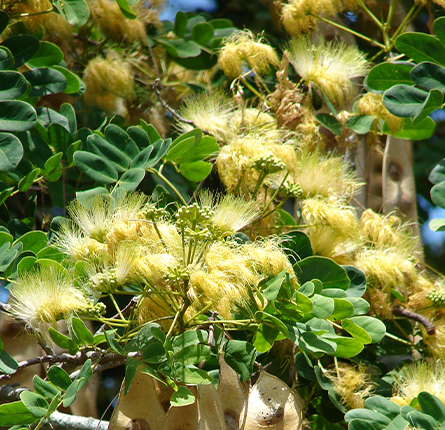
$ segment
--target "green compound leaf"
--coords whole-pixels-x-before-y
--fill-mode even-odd
[[[38,39],[34,37],[29,35],[24,35],[22,34],[20,35],[13,36],[2,42],[0,46],[6,47],[11,53],[14,59],[14,68],[18,68],[33,57],[38,51],[40,47],[40,43]]]
[[[295,263],[305,258],[313,255],[311,244],[310,240],[308,236],[302,232],[294,230],[286,233],[280,237],[282,238],[280,244],[283,249],[289,257],[291,262]]]
[[[119,6],[122,13],[126,18],[131,19],[136,19],[136,13],[132,10],[130,6],[126,0],[116,0],[116,1]]]
[[[42,175],[46,177],[49,182],[55,182],[61,177],[63,168],[62,169],[61,160],[64,153],[60,152],[51,157],[46,161],[44,170],[42,171]]]
[[[176,361],[180,363],[181,365],[186,366],[192,364],[196,364],[205,361],[209,360],[211,356],[210,352],[210,348],[206,345],[199,344],[197,345],[191,345],[184,348],[180,350],[176,353]]]
[[[185,348],[193,345],[202,344],[207,344],[208,340],[208,332],[203,330],[195,330],[191,331],[188,331],[174,338],[172,344],[173,350],[175,354],[181,350]]]
[[[9,23],[9,16],[6,12],[2,11],[0,11],[0,35],[6,29]]]
[[[110,163],[116,170],[118,172],[123,172],[127,170],[130,164],[130,160],[128,156],[122,151],[113,145],[109,143],[101,137],[95,134],[88,136],[87,141],[89,146],[94,153]]]
[[[413,117],[419,114],[422,110],[422,108],[429,95],[426,91],[406,85],[397,85],[384,92],[383,101],[386,108],[393,114],[400,117]]]
[[[26,93],[30,87],[30,85],[23,75],[24,74],[14,71],[0,71],[0,100],[9,100],[18,98]]]
[[[20,398],[23,403],[35,418],[43,418],[47,414],[49,407],[49,403],[44,397],[39,394],[32,392],[28,391],[24,391],[20,393]]]
[[[419,86],[427,90],[431,90],[435,89],[445,93],[445,68],[436,64],[428,62],[424,62],[416,66],[411,70],[410,75],[415,83]]]
[[[139,359],[132,357],[130,357],[126,360],[125,367],[124,391],[125,396],[128,392],[136,374],[137,368],[143,364]]]
[[[200,45],[205,46],[207,45],[214,36],[214,30],[213,28],[210,24],[206,23],[198,23],[193,26],[191,34],[194,41]],[[176,26],[176,21],[175,24]]]
[[[417,429],[428,430],[437,430],[438,426],[437,422],[434,418],[429,415],[419,411],[415,410],[407,413],[407,420],[411,423],[413,427]]]
[[[63,59],[63,53],[59,47],[53,43],[46,41],[40,41],[39,49],[35,55],[28,61],[28,65],[38,68],[39,67],[46,67],[59,64]]]
[[[252,341],[253,345],[259,353],[264,353],[270,350],[275,342],[280,336],[280,331],[277,327],[268,325],[261,323],[258,327],[255,333],[254,337]]]
[[[428,176],[429,181],[436,185],[444,181],[445,181],[445,159],[442,159],[433,169],[429,175],[429,178]]]
[[[18,370],[18,362],[4,350],[2,349],[0,353],[0,373],[12,375],[13,374]]]
[[[313,305],[311,313],[316,317],[322,319],[330,317],[334,311],[335,305],[334,300],[331,298],[323,296],[318,294],[314,294],[310,299]]]
[[[279,293],[284,279],[286,274],[286,269],[279,273],[279,274],[263,283],[259,283],[262,290],[263,296],[269,301],[275,300]]]
[[[169,40],[159,38],[157,39],[158,43],[164,47],[168,54],[179,59],[187,59],[190,57],[195,57],[199,56],[202,52],[198,44],[192,41],[183,39]]]
[[[92,334],[81,319],[77,317],[73,317],[72,320],[72,326],[75,334],[81,345],[91,345],[94,343],[94,339]]]
[[[135,190],[145,177],[145,170],[141,168],[133,168],[128,170],[122,175],[117,184],[117,187],[121,187],[127,191],[131,191]]]
[[[67,94],[71,94],[78,97],[78,96],[83,95],[78,93],[82,91],[82,86],[84,85],[83,81],[74,73],[69,70],[65,67],[55,65],[50,67],[51,69],[63,75],[66,81],[66,86],[63,92]]]
[[[14,170],[18,165],[23,157],[24,151],[23,147],[19,139],[15,136],[9,133],[0,133],[0,172],[6,172]]]
[[[373,317],[367,316],[358,316],[350,318],[350,321],[365,330],[370,337],[372,343],[379,342],[385,336],[386,332],[386,327],[384,323],[378,319]]]
[[[116,170],[110,162],[99,156],[85,151],[77,151],[73,157],[75,165],[83,172],[96,181],[103,184],[107,184],[115,182],[118,180],[118,174]]]
[[[432,200],[434,204],[443,208],[445,208],[445,180],[444,182],[437,183],[439,184],[433,186],[430,193],[431,195]]]
[[[224,359],[229,366],[237,372],[240,377],[241,382],[247,381],[251,376],[253,369],[256,353],[255,349],[251,343],[239,340],[230,340],[225,344],[224,351]]]
[[[17,185],[17,187],[20,192],[24,192],[28,191],[31,186],[40,173],[40,169],[36,168],[29,173],[21,179]]]
[[[329,130],[334,134],[337,135],[341,134],[342,128],[342,126],[340,122],[333,116],[329,114],[319,114],[316,116],[316,120],[322,125]]]
[[[423,104],[420,110],[415,116],[413,120],[413,124],[414,126],[419,123],[425,118],[436,110],[441,108],[443,101],[443,95],[441,91],[435,90],[430,90],[429,94],[427,98]]]
[[[212,383],[213,379],[211,375],[207,372],[194,366],[190,366],[186,367],[182,367],[176,370],[176,374],[178,379],[182,382],[186,384],[191,384],[196,385],[203,384],[207,385]]]
[[[375,120],[375,117],[368,115],[357,115],[353,116],[346,121],[345,125],[356,133],[360,135],[368,133],[371,127]]]
[[[77,391],[78,391],[82,388],[83,388],[93,375],[93,372],[91,366],[91,359],[87,359],[89,360],[86,360],[75,379],[79,381],[79,383],[77,387]]]
[[[180,11],[178,11],[175,18],[174,27],[174,32],[178,38],[183,38],[186,32],[187,28],[188,17],[187,16],[184,12]]]
[[[22,426],[36,422],[39,418],[34,417],[25,405],[20,401],[9,403],[0,405],[0,426],[6,427],[18,425]]]
[[[35,109],[28,103],[21,101],[0,101],[0,131],[10,131],[14,132],[25,131],[33,128],[37,120],[37,115]]]
[[[49,401],[53,401],[51,400],[60,393],[60,390],[53,385],[51,383],[44,380],[37,375],[35,375],[33,379],[33,383],[35,391]]]
[[[405,118],[402,126],[398,131],[394,132],[390,131],[385,121],[383,124],[382,133],[403,139],[418,140],[425,140],[430,138],[434,134],[436,123],[429,117],[427,117],[422,120],[413,124],[410,118]]]
[[[330,354],[337,357],[346,358],[351,358],[356,356],[362,351],[364,347],[363,343],[360,342],[353,338],[345,337],[338,336],[329,334],[325,334],[321,336],[323,339],[327,339],[337,344],[336,352]]]
[[[49,334],[54,343],[58,346],[62,348],[67,349],[71,351],[76,351],[78,350],[78,346],[72,339],[50,327],[48,330],[49,330]]]
[[[346,291],[347,297],[355,297],[357,298],[362,297],[366,290],[366,277],[364,273],[359,269],[353,266],[344,265],[342,266],[345,270],[350,280],[350,287]]]
[[[333,298],[334,302],[334,310],[332,314],[330,315],[330,319],[335,320],[342,320],[340,319],[351,317],[354,313],[354,306],[348,300],[339,298]]]
[[[192,404],[195,402],[195,398],[193,394],[187,387],[183,386],[179,386],[176,388],[178,388],[176,392],[174,392],[170,400],[171,405],[175,407],[184,406]]]
[[[445,46],[445,17],[441,17],[441,18],[436,19],[433,25],[433,27],[435,35],[444,46]]]
[[[48,241],[47,235],[42,231],[35,230],[37,231],[31,231],[26,233],[13,243],[22,243],[23,247],[22,252],[26,251],[30,251],[36,254],[47,245]]]
[[[55,0],[54,5],[58,10],[61,15],[73,26],[80,26],[84,25],[87,21],[89,16],[89,9],[86,2],[83,0],[63,0],[63,2],[60,0]]]
[[[212,170],[212,166],[210,163],[203,161],[193,161],[195,162],[181,164],[179,168],[179,172],[188,180],[192,182],[200,182],[204,180],[210,174]]]
[[[71,380],[67,372],[61,368],[57,366],[51,366],[49,370],[48,371],[47,376],[49,381],[62,390],[67,390],[68,388],[71,384]]]
[[[436,37],[423,33],[417,33],[414,32],[402,34],[395,40],[395,45],[398,50],[413,60],[417,63],[428,61],[440,64],[445,66],[445,48]]]
[[[350,334],[358,341],[364,344],[370,344],[372,341],[371,336],[362,328],[347,318],[342,320],[342,328],[345,330]]]
[[[399,84],[412,85],[414,84],[410,75],[410,71],[414,68],[411,64],[383,63],[372,68],[366,79],[366,86],[372,90],[381,92],[385,91],[394,86]]]
[[[302,349],[308,351],[312,353],[323,353],[332,354],[336,351],[337,347],[336,343],[318,336],[314,333],[310,332],[303,332],[297,341],[298,346]]]
[[[14,59],[12,54],[9,49],[5,47],[0,45],[0,70],[6,70],[11,68],[14,64]]]
[[[37,68],[24,73],[22,74],[31,85],[30,97],[38,97],[52,94],[56,94],[65,90],[67,83],[65,76],[61,73],[59,71],[47,68]]]
[[[429,226],[429,228],[433,231],[445,231],[445,219],[441,219],[437,218],[430,221]]]
[[[138,145],[140,142],[134,140],[121,128],[114,124],[109,124],[105,129],[105,139],[114,146],[126,154],[130,159],[134,159],[139,153]],[[139,166],[130,166],[133,167],[141,167]]]
[[[79,386],[81,381],[77,380],[74,380],[66,390],[65,394],[63,398],[63,402],[62,403],[64,407],[69,407],[76,399],[77,391],[79,390]]]
[[[435,396],[425,391],[421,391],[417,397],[417,401],[421,408],[424,413],[430,416],[439,423],[441,424],[445,422],[445,407],[443,403]]]
[[[347,290],[350,285],[350,281],[345,269],[340,266],[330,259],[325,257],[312,256],[306,258],[294,265],[295,272],[299,280],[300,284],[316,279],[320,280],[323,284],[323,288],[337,288]]]

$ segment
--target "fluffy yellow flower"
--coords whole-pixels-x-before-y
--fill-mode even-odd
[[[231,194],[216,197],[215,202],[213,195],[209,192],[203,192],[199,194],[198,199],[202,207],[203,206],[212,207],[213,211],[213,215],[211,217],[211,221],[214,226],[218,228],[222,235],[231,234],[240,230],[252,223],[259,215],[259,213],[256,209],[256,205],[254,201],[247,201],[243,199],[235,197]]]
[[[351,264],[353,255],[361,248],[360,232],[358,222],[354,209],[335,199],[312,198],[314,199],[307,199],[302,202],[302,214],[309,227],[307,232],[310,239],[314,254],[325,256],[332,258],[340,264]]]
[[[387,292],[393,288],[408,296],[413,284],[417,279],[418,275],[412,256],[406,253],[403,248],[388,248],[386,249],[365,249],[358,254],[354,263],[358,268],[364,272],[371,286],[375,286]]]
[[[66,270],[51,265],[36,271],[25,272],[18,280],[14,281],[11,290],[11,296],[9,301],[10,307],[10,314],[16,319],[24,322],[30,328],[40,331],[44,336],[48,325],[55,325],[57,321],[69,315],[72,311],[79,312],[84,312],[89,307],[91,303],[87,298],[84,292],[74,287],[73,282],[71,278]]]
[[[288,273],[292,275],[294,274],[292,266],[288,259],[287,255],[282,251],[275,240],[271,239],[267,239],[267,240],[260,242],[259,241],[246,244],[241,247],[242,252],[247,256],[253,269],[261,276],[265,278],[276,276],[284,270]],[[293,283],[297,282],[295,276],[291,276],[291,282]]]
[[[394,395],[390,400],[402,406],[408,406],[414,398],[416,398],[420,392],[425,391],[439,398],[442,403],[445,403],[445,368],[442,360],[435,361],[422,361],[418,361],[404,366],[400,371],[396,379],[394,386]]]
[[[143,8],[135,8],[137,18],[133,20],[125,17],[122,13],[117,2],[106,0],[89,0],[88,3],[92,21],[97,26],[104,35],[113,40],[121,42],[122,40],[128,43],[139,41],[145,43],[147,39],[145,27],[146,23],[151,23],[156,24],[158,21],[157,13],[155,9],[145,7]]]
[[[364,240],[370,245],[377,248],[398,247],[396,248],[407,247],[403,254],[409,254],[413,252],[417,245],[417,241],[416,238],[412,237],[412,232],[409,226],[405,224],[395,215],[384,216],[376,213],[370,209],[366,209],[362,214],[360,221],[360,225]]]
[[[355,173],[349,168],[342,158],[337,156],[324,154],[317,150],[309,151],[303,150],[297,154],[297,164],[295,172],[292,176],[293,181],[300,186],[303,192],[303,197],[307,198],[320,196],[326,198],[334,197],[347,199],[353,196],[356,191],[360,188],[361,184],[357,181]]]
[[[374,388],[369,375],[365,366],[361,365],[354,367],[345,363],[339,363],[338,370],[338,375],[335,371],[327,375],[333,384],[336,392],[340,395],[342,403],[349,409],[363,408],[365,400],[371,393]]]
[[[108,113],[120,114],[125,117],[127,110],[124,102],[131,102],[134,98],[135,94],[134,89],[134,78],[129,63],[122,59],[115,53],[109,53],[106,59],[101,57],[97,57],[89,62],[85,70],[83,79],[86,86],[84,97],[87,104],[94,105]]]
[[[387,110],[383,103],[383,95],[381,94],[367,93],[361,97],[357,106],[357,114],[366,115],[370,115],[383,120],[387,123],[389,130],[394,133],[401,128],[403,123],[403,119],[392,114]]]
[[[317,29],[317,15],[323,15],[330,16],[334,15],[342,9],[341,1],[337,0],[290,0],[281,8],[282,21],[286,31],[292,36],[298,36],[303,33],[311,33]]]
[[[247,194],[253,191],[259,177],[259,172],[252,167],[253,163],[261,158],[271,156],[285,164],[287,170],[291,174],[295,174],[297,162],[295,150],[293,146],[283,144],[277,139],[274,133],[270,134],[267,132],[253,133],[237,138],[228,145],[223,147],[218,155],[216,163],[219,175],[223,183],[230,192],[237,188],[240,189],[240,194]],[[241,181],[240,185],[237,184]]]
[[[234,109],[234,105],[232,99],[221,90],[216,90],[211,93],[204,92],[186,99],[184,104],[179,110],[180,115],[186,119],[192,121],[195,126],[211,134],[220,141],[226,141],[234,132],[230,122]],[[181,122],[177,122],[177,128],[183,132],[187,132],[193,129],[192,125]]]
[[[218,61],[223,71],[229,78],[233,79],[241,75],[244,61],[250,69],[257,73],[262,74],[266,73],[270,71],[271,66],[278,66],[279,59],[274,49],[261,39],[256,40],[252,33],[247,30],[239,30],[234,32],[225,40],[220,52]]]
[[[300,77],[301,77],[305,84],[314,89],[318,89],[328,97],[331,102],[340,105],[344,104],[353,94],[353,86],[352,79],[357,77],[366,75],[369,68],[365,55],[354,46],[347,45],[341,42],[327,42],[322,39],[317,46],[313,46],[309,37],[299,37],[290,41],[286,53],[287,57]]]

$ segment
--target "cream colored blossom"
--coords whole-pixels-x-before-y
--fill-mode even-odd
[[[23,322],[32,329],[39,330],[44,336],[47,325],[55,325],[58,320],[65,318],[72,312],[85,312],[91,303],[84,292],[74,287],[73,281],[65,269],[51,265],[36,271],[25,272],[18,280],[13,282],[11,289],[11,296],[9,301],[10,307],[9,313],[18,320]]]
[[[358,77],[366,75],[369,68],[365,55],[354,46],[347,45],[341,42],[327,42],[322,39],[317,46],[313,46],[309,37],[301,37],[290,40],[286,51],[286,55],[294,68],[305,84],[314,89],[318,89],[328,97],[330,101],[341,106],[352,97],[354,89],[352,79]]]
[[[219,54],[219,63],[224,73],[230,78],[235,78],[239,76],[243,73],[242,68],[244,62],[252,70],[257,73],[262,74],[269,72],[272,66],[278,66],[279,62],[278,56],[273,48],[265,42],[262,38],[256,39],[250,31],[246,30],[239,30],[232,33],[228,38],[224,40],[223,45]]]

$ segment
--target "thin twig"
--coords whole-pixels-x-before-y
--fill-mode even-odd
[[[138,302],[140,298],[140,296],[135,296],[137,297],[133,297],[124,309],[122,309],[121,313],[123,316],[127,316]],[[103,324],[95,333],[96,335],[101,333],[106,329],[104,328],[110,327],[106,324]],[[109,319],[119,319],[120,315],[118,313]]]
[[[170,106],[168,104],[164,99],[162,96],[161,92],[158,87],[162,84],[160,79],[156,79],[153,85],[153,88],[156,94],[158,99],[163,106],[165,110],[167,110],[181,122],[191,125],[195,128],[199,128],[194,122],[183,117],[174,109]],[[211,135],[208,131],[201,129],[202,132],[207,135]]]
[[[165,100],[164,100],[160,91],[159,88],[161,81],[160,79],[156,79],[153,85],[153,88],[156,93],[158,99],[161,103],[165,109],[171,113],[180,121],[190,125],[196,126],[193,122],[193,121],[187,119],[181,116],[176,110],[169,106]]]

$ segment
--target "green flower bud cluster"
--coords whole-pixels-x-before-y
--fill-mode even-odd
[[[112,268],[106,273],[101,273],[97,274],[96,279],[96,288],[100,291],[108,293],[112,293],[116,291],[119,285],[117,279],[116,269]]]
[[[185,280],[189,279],[189,274],[187,268],[178,267],[174,267],[169,269],[170,273],[169,273],[164,277],[165,281],[171,285],[177,285],[175,284],[181,283]]]
[[[259,158],[259,159],[252,163],[252,167],[259,172],[265,175],[267,175],[275,173],[285,169],[286,165],[281,161],[276,158],[272,155],[267,155],[269,156]]]
[[[441,306],[439,307],[445,306],[445,292],[433,291],[430,292],[426,294],[426,298],[433,302],[433,305],[436,306]]]
[[[177,220],[180,225],[187,222],[194,225],[200,224],[204,224],[209,222],[214,214],[214,211],[209,207],[200,207],[196,202],[191,205],[183,206],[179,208],[175,216]]]
[[[94,305],[92,302],[86,309],[86,314],[95,317],[100,317],[106,314],[106,306],[103,302],[99,302]]]
[[[288,196],[296,198],[301,198],[303,194],[303,192],[301,188],[298,184],[292,184],[287,181],[282,186],[284,193]]]
[[[168,211],[166,209],[162,208],[158,208],[151,205],[147,205],[143,208],[142,208],[141,212],[145,218],[149,221],[156,221],[167,216],[168,215]]]

